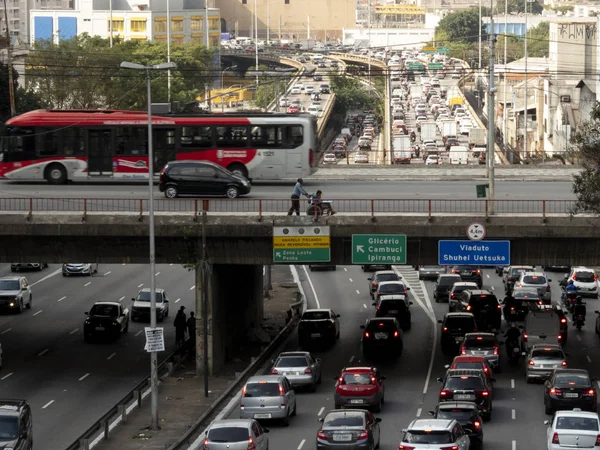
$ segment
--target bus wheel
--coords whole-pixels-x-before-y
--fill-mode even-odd
[[[48,166],[45,171],[45,179],[51,184],[59,185],[60,184],[65,184],[67,181],[67,172],[65,168],[62,164],[57,163],[53,163]]]
[[[231,164],[227,169],[236,175],[241,176],[247,179],[248,177],[248,172],[246,168],[243,165],[239,164]]]

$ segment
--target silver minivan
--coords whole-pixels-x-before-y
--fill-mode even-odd
[[[205,432],[202,449],[219,450],[246,450],[249,448],[254,448],[257,450],[268,450],[269,446],[269,441],[266,435],[269,431],[261,426],[257,421],[250,419],[226,419],[213,421]],[[251,442],[254,447],[250,447]]]
[[[285,376],[275,375],[267,375],[265,376],[254,376],[248,379],[242,390],[242,394],[240,404],[240,418],[245,419],[267,420],[272,419],[281,419],[286,425],[289,421],[289,416],[296,416],[296,394],[289,381]]]
[[[554,310],[541,310],[539,311],[531,311],[526,315],[524,325],[522,336],[522,350],[528,352],[534,344],[551,344],[562,345],[562,337],[560,327],[560,317]]]

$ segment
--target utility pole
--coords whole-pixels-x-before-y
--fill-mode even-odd
[[[269,45],[270,43],[270,2],[271,1],[267,0],[267,4],[266,31],[266,44]]]
[[[482,66],[482,35],[481,31],[482,27],[482,0],[479,0],[478,4],[479,8],[479,17],[478,28],[479,26],[478,35],[478,68],[481,72]],[[491,10],[490,15],[494,14]],[[489,32],[493,33],[493,29]],[[481,75],[481,73],[478,77],[478,79]]]
[[[525,74],[524,95],[524,128],[523,143],[524,157],[527,158],[528,146],[528,78],[528,38],[527,34],[528,22],[528,0],[524,0],[525,4],[525,25],[524,48],[524,70]]]
[[[506,156],[507,150],[507,122],[508,118],[507,99],[507,77],[508,73],[507,68],[507,42],[508,34],[507,30],[508,22],[508,0],[505,0],[505,10],[504,23],[505,27],[504,32],[504,78],[503,99],[504,103],[503,116],[504,123],[503,124],[503,137],[504,151]],[[515,106],[513,103],[512,108],[514,112]]]
[[[204,0],[204,36],[205,46],[208,51],[210,44],[209,30],[208,7],[208,0]],[[210,71],[207,71],[206,80],[204,85],[205,91],[205,100],[207,104],[208,110],[211,111],[210,101],[209,98],[210,98],[209,81]]]
[[[13,70],[12,65],[12,46],[10,38],[10,34],[8,18],[7,9],[7,4],[6,0],[3,0],[4,6],[4,14],[6,26],[7,57],[8,79],[9,97],[11,116],[13,118],[16,114],[14,90]]]
[[[494,28],[493,14],[490,15],[489,53],[490,51],[488,94],[488,140],[487,138],[488,168],[489,195],[490,205],[489,210],[490,214],[494,214],[495,183],[494,174],[495,152],[495,141],[496,137],[495,126],[495,91],[496,93],[495,83],[494,64],[496,36],[493,32]],[[493,0],[489,1],[493,6]]]

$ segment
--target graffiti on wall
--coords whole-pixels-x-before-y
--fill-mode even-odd
[[[597,32],[597,28],[596,24],[574,23],[566,24],[558,24],[558,33],[559,39],[580,40],[589,40],[596,39]]]

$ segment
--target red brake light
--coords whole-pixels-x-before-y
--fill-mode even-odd
[[[460,350],[462,355],[466,355],[466,348],[465,346],[461,346]]]
[[[527,341],[528,337],[528,335],[527,334],[523,334],[523,338],[525,342]]]
[[[398,331],[394,331],[394,337],[398,337],[399,335]]]
[[[365,430],[363,430],[360,432],[359,439],[367,439],[368,437],[368,432]]]
[[[279,393],[280,395],[284,395],[284,389],[282,385],[279,385]]]
[[[326,440],[327,439],[325,433],[322,431],[318,431],[317,436],[320,439]]]
[[[567,319],[566,318],[562,318],[560,322],[564,324],[565,323],[567,323]]]
[[[550,394],[553,395],[562,395],[562,391],[558,388],[551,388],[550,390]]]
[[[481,390],[481,395],[485,397],[489,396],[489,392],[486,390],[482,391]]]
[[[246,387],[245,385],[242,389],[242,397],[245,397],[246,391]]]
[[[562,336],[560,333],[557,337],[559,341],[562,340]]]
[[[594,389],[590,389],[590,390],[586,392],[586,395],[592,396],[596,394],[595,393]]]
[[[376,382],[376,377],[372,376],[374,377],[371,377],[371,383],[375,384]]]
[[[484,366],[483,370],[486,374],[488,371],[488,370],[487,366]]]
[[[278,375],[278,373],[277,369],[273,368],[271,372],[271,374],[276,375]]]
[[[398,448],[400,450],[414,450],[415,448],[416,447],[405,445],[400,444]]]
[[[595,443],[596,446],[600,446],[600,435],[598,435]]]
[[[450,293],[450,298],[453,299],[454,299],[455,295],[454,297],[454,293]]]
[[[313,149],[309,149],[309,164],[312,168],[313,167],[314,159],[314,154]]]
[[[441,450],[459,450],[459,447],[456,445],[452,445],[454,446],[441,447]]]
[[[377,284],[374,280],[372,283],[372,286],[377,286]]]
[[[476,428],[480,428],[481,424],[479,421],[475,421],[473,424],[474,427]]]
[[[597,281],[597,275],[594,275],[594,281]]]
[[[451,391],[445,390],[441,390],[440,392],[440,396],[444,397],[452,393]]]
[[[247,450],[256,450],[256,447],[252,437],[251,437],[249,438],[248,439],[248,445]]]
[[[442,331],[445,332],[449,329],[447,327],[443,327]]]
[[[560,444],[559,437],[558,433],[556,431],[553,435],[552,440],[552,444]]]
[[[567,366],[567,362],[566,361],[562,361],[561,366]]]
[[[208,442],[209,442],[207,438],[205,438],[203,444],[203,450],[208,450]]]
[[[577,276],[575,272],[572,277],[572,281],[573,279],[575,281],[577,278]]]
[[[546,291],[549,292],[551,291],[551,288],[549,284],[548,284],[546,288]]]
[[[364,335],[364,337],[368,339],[369,337],[370,339],[370,334],[369,332],[365,332]]]
[[[472,309],[471,305],[468,305],[466,309],[468,311],[470,311]]]
[[[344,381],[343,377],[339,377],[338,380],[339,383],[342,384],[344,383]]]
[[[498,346],[494,346],[494,355],[498,355],[499,348]]]
[[[304,370],[304,374],[312,374],[312,369],[309,367]]]
[[[532,360],[529,360],[528,363],[529,365],[534,366],[535,364],[536,363]]]

